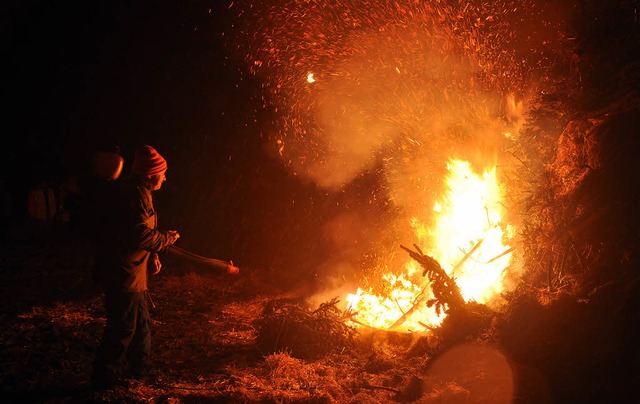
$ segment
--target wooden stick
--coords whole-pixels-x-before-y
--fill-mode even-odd
[[[466,253],[464,257],[456,264],[451,272],[453,274],[468,260],[471,256],[480,246],[483,243],[484,239],[483,237],[468,253]]]
[[[511,252],[516,248],[512,247],[506,250],[502,253],[493,258],[486,263],[487,264],[488,264],[494,261]]]
[[[424,300],[425,299],[421,297],[424,295],[427,285],[425,285],[414,301],[412,307],[399,318],[395,321],[393,325],[388,328],[391,330],[396,328],[405,322],[408,317],[413,314],[413,313]]]

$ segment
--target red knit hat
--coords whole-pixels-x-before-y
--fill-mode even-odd
[[[167,164],[165,159],[152,147],[146,144],[142,149],[138,150],[135,155],[131,171],[136,174],[144,176],[150,176],[159,174],[167,169]]]

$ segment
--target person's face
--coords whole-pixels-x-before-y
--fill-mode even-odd
[[[166,179],[166,170],[157,175],[152,177],[152,191],[154,191],[159,190]]]

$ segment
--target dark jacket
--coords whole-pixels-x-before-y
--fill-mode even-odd
[[[105,232],[94,238],[101,241],[96,244],[94,262],[94,278],[107,290],[115,290],[133,292],[147,291],[147,283],[149,259],[151,254],[160,252],[169,245],[167,232],[157,230],[157,215],[155,211],[151,192],[138,177],[130,177],[125,179],[114,188],[113,198],[104,213],[102,227],[96,231]]]

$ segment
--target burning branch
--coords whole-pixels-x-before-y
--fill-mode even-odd
[[[393,329],[401,325],[405,322],[407,318],[409,318],[418,307],[425,299],[424,297],[425,293],[426,285],[417,296],[413,303],[412,307],[399,318],[389,329]]]
[[[460,309],[465,306],[465,302],[454,280],[450,278],[435,259],[423,254],[421,250],[415,245],[417,252],[411,250],[401,244],[401,248],[409,252],[410,256],[420,264],[424,269],[422,276],[428,275],[429,280],[435,297],[427,302],[428,308],[436,304],[436,311],[439,315],[445,305],[449,308],[447,311],[453,309]],[[417,310],[419,306],[425,299],[426,285],[418,295],[414,301],[410,309],[401,316],[389,329],[393,329],[401,325]],[[478,247],[482,243],[482,239],[463,259],[457,266],[461,266]]]
[[[431,284],[431,288],[435,298],[427,302],[428,308],[436,304],[436,312],[439,314],[445,305],[449,308],[447,311],[452,310],[463,309],[466,303],[460,292],[458,287],[453,279],[449,277],[436,260],[422,253],[418,246],[414,245],[417,252],[409,249],[401,245],[401,247],[408,252],[410,256],[420,264],[424,269],[423,276],[427,275]]]
[[[512,247],[510,247],[503,252],[486,262],[486,264],[489,264],[502,257],[512,252],[515,249]]]
[[[462,266],[471,256],[480,246],[484,240],[484,238],[483,238],[468,252],[465,255],[460,261],[458,264],[456,264],[451,273],[455,273],[458,269],[462,267]],[[423,275],[424,277],[424,272]]]

